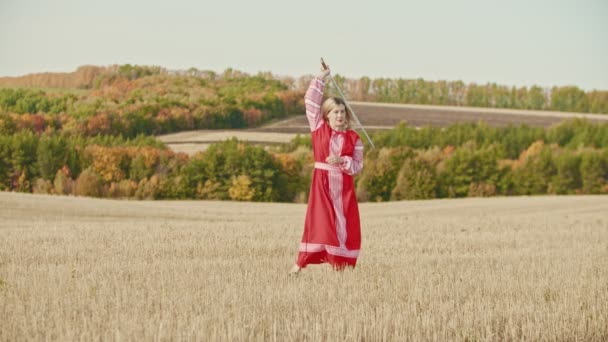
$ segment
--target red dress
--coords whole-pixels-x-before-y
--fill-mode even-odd
[[[363,164],[363,145],[357,133],[351,129],[343,132],[334,131],[322,118],[321,105],[323,96],[324,84],[322,80],[315,78],[311,83],[305,97],[306,113],[311,129],[313,150],[313,154],[315,162],[303,235],[298,254],[297,265],[303,268],[310,264],[329,263],[335,268],[340,269],[346,266],[355,267],[361,244],[360,220],[353,179],[353,175],[361,171]],[[330,154],[341,156],[345,161],[341,166],[328,164],[324,161]]]

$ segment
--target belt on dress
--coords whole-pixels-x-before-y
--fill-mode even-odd
[[[342,171],[340,168],[340,167],[325,163],[319,162],[315,162],[314,165],[315,168],[330,171],[336,171],[340,172]]]

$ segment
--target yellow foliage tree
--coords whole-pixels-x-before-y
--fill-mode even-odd
[[[240,175],[237,177],[233,176],[231,181],[232,185],[229,189],[229,195],[232,200],[245,201],[250,201],[253,197],[255,193],[255,190],[251,188],[251,182],[250,178],[246,175]]]
[[[118,148],[95,146],[87,146],[87,152],[92,156],[92,169],[106,182],[117,182],[125,178],[125,174],[121,168],[121,163],[123,163],[123,159],[127,156],[123,148]]]

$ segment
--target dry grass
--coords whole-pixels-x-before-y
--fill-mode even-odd
[[[361,205],[364,247],[358,268],[340,273],[331,271],[326,265],[312,266],[297,277],[286,276],[294,258],[304,219],[305,205],[213,202],[136,202],[0,193],[0,340],[279,340],[410,340],[415,341],[576,340],[599,341],[608,339],[608,196],[501,198],[402,202]]]

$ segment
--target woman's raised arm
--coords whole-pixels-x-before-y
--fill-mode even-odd
[[[323,119],[321,111],[321,107],[323,99],[324,87],[325,83],[324,81],[329,73],[329,68],[322,70],[320,74],[312,80],[305,95],[305,102],[306,114],[310,127],[311,131],[315,131],[321,126]]]

